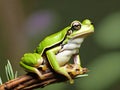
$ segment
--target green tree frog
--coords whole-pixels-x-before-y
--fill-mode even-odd
[[[79,49],[85,37],[94,32],[94,27],[90,20],[86,19],[81,23],[81,22],[76,20],[72,22],[69,26],[58,32],[49,36],[48,36],[41,41],[39,45],[36,49],[34,53],[25,53],[20,62],[20,65],[27,70],[27,71],[36,73],[40,78],[40,79],[44,79],[43,75],[42,75],[38,69],[40,67],[45,67],[42,64],[44,60],[44,57],[46,57],[50,65],[55,72],[65,76],[70,80],[70,83],[72,83],[74,82],[70,75],[69,75],[67,71],[64,67],[69,61],[72,57],[73,59],[75,64],[79,66],[80,70],[82,70],[80,59],[79,53]]]

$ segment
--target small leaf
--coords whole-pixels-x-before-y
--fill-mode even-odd
[[[14,78],[17,78],[18,74],[18,72],[16,70]]]
[[[0,85],[2,85],[2,80],[0,76]]]
[[[12,66],[9,60],[8,61],[6,67],[5,65],[5,70],[7,78],[7,80],[11,80],[17,77],[17,71],[14,73],[16,74],[14,74]]]
[[[81,75],[77,75],[75,78],[85,77],[89,75],[88,74],[85,74]]]

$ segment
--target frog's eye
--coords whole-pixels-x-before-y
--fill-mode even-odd
[[[81,27],[81,23],[78,21],[73,21],[71,24],[72,29],[75,30],[79,30]]]

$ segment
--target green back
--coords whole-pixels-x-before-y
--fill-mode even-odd
[[[67,33],[67,32],[70,28],[71,27],[66,27],[66,28],[61,31],[60,31],[56,33],[46,37],[43,41],[41,41],[35,52],[39,53],[41,55],[44,53],[45,49],[50,48],[50,47],[55,45],[63,41]]]

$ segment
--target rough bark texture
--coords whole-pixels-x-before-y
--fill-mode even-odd
[[[43,80],[38,79],[37,75],[33,73],[29,73],[25,75],[20,76],[17,78],[4,83],[5,84],[0,85],[0,90],[32,90],[36,88],[41,88],[45,87],[45,86],[50,84],[55,83],[66,81],[67,81],[67,78],[63,76],[58,74],[51,70],[46,71],[48,72],[43,72],[43,74],[45,77],[45,79]],[[70,72],[69,72],[72,78],[76,77],[77,75],[81,75],[81,70],[76,69],[76,66],[72,64],[73,65],[69,65],[65,68],[71,69],[70,70],[74,69],[75,71],[75,73],[74,74]],[[84,68],[83,67],[82,74],[87,72],[87,70],[88,69]]]

